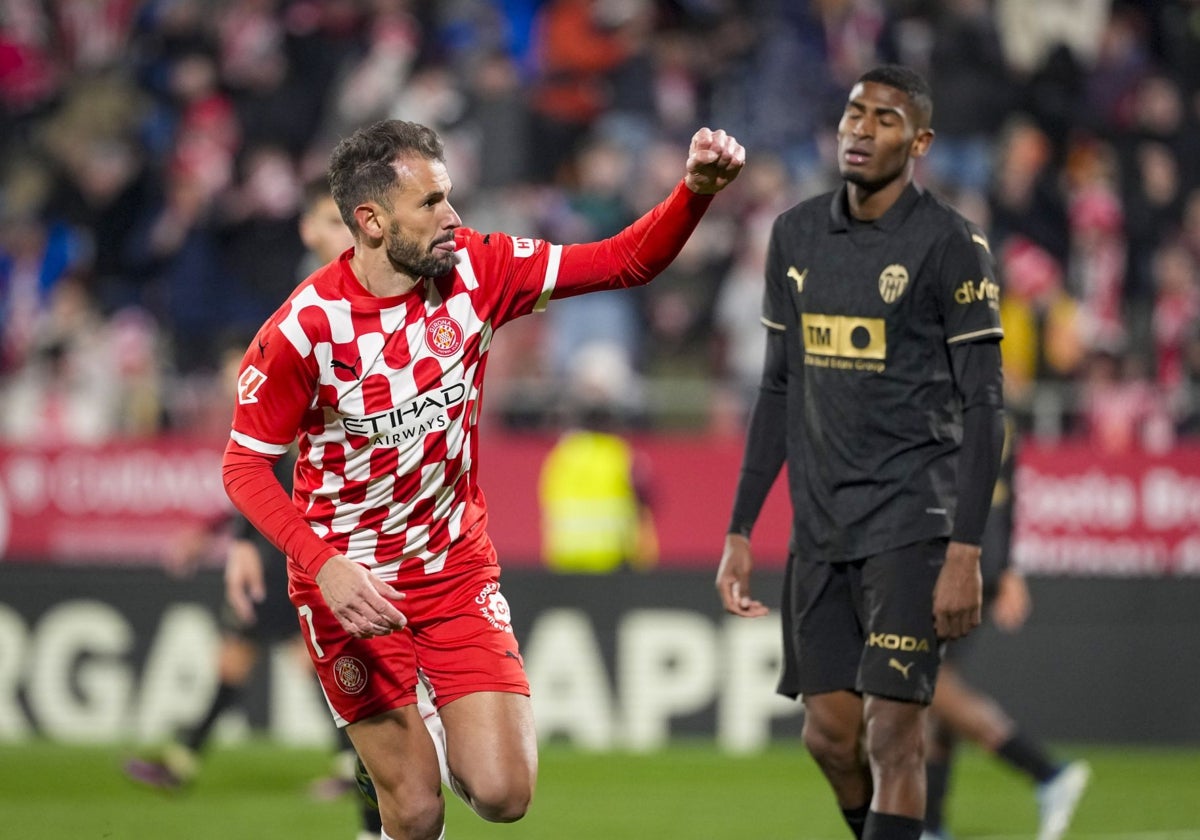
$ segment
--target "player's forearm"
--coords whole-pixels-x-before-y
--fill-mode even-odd
[[[273,458],[247,449],[231,441],[228,445],[223,460],[223,479],[227,494],[233,503],[252,525],[285,554],[297,562],[308,574],[315,576],[325,561],[339,552],[318,537],[300,515],[273,472]]]
[[[998,476],[1003,440],[1003,410],[997,407],[982,404],[966,409],[963,416],[963,440],[959,455],[958,502],[952,536],[953,540],[974,545],[980,545],[991,503],[993,487]]]
[[[730,522],[727,533],[749,537],[764,502],[786,459],[787,397],[786,349],[783,334],[771,330],[768,334],[763,377],[758,395],[749,420],[745,449]]]
[[[712,201],[713,196],[695,194],[681,181],[667,198],[618,234],[599,242],[564,246],[558,284],[552,297],[561,298],[596,290],[637,286],[648,282],[664,270],[680,252]]]
[[[952,534],[953,540],[974,545],[980,545],[1002,459],[1004,435],[1001,360],[998,342],[989,341],[973,344],[952,345],[951,356],[955,377],[963,407],[963,433],[958,466],[957,498],[958,502]]]

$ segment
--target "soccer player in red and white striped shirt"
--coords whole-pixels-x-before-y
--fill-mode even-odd
[[[537,753],[528,684],[500,585],[497,555],[486,533],[487,507],[476,480],[477,424],[487,354],[494,331],[511,319],[541,310],[556,298],[647,283],[673,260],[716,194],[738,175],[745,149],[724,131],[699,130],[692,138],[682,180],[664,201],[617,235],[600,242],[562,246],[500,233],[483,234],[464,227],[450,202],[451,185],[439,137],[425,126],[390,119],[359,130],[339,144],[331,157],[330,182],[343,219],[354,234],[355,246],[305,280],[261,329],[244,356],[230,442],[224,455],[224,482],[234,504],[289,557],[290,592],[334,718],[347,729],[377,789],[386,839],[425,840],[444,836],[438,750],[416,705],[417,679],[425,680],[441,715],[451,785],[481,817],[500,822],[519,820],[529,807],[536,781]],[[298,437],[299,454],[292,499],[273,476],[271,465]]]

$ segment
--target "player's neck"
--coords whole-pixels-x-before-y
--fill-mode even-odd
[[[373,251],[364,255],[357,251],[350,259],[350,267],[362,287],[371,294],[377,297],[392,297],[402,295],[411,291],[421,283],[423,278],[397,271],[386,258],[380,260],[371,258]]]
[[[874,190],[860,184],[847,182],[847,208],[850,216],[858,221],[870,222],[879,219],[896,203],[911,181],[911,176],[897,178]]]

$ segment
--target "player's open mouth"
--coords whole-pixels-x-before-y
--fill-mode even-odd
[[[851,148],[844,153],[844,160],[851,165],[862,165],[871,157],[870,153],[860,150]]]

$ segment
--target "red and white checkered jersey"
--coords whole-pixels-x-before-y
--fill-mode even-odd
[[[374,566],[381,577],[391,579],[403,561],[421,556],[428,572],[442,569],[451,543],[484,515],[484,500],[475,487],[475,439],[484,369],[493,331],[506,321],[544,307],[555,286],[562,246],[496,233],[485,235],[463,227],[456,231],[458,266],[449,274],[397,297],[379,298],[364,290],[349,268],[350,250],[305,280],[260,331],[243,362],[231,438],[244,447],[268,455],[283,453],[300,431],[293,500],[315,532],[351,560]]]
[[[682,180],[669,197],[614,237],[598,242],[566,246],[461,228],[455,232],[457,267],[443,278],[427,280],[407,294],[381,299],[364,290],[350,268],[351,251],[305,280],[260,331],[243,360],[232,432],[223,463],[225,487],[240,511],[311,576],[335,552],[368,566],[383,580],[394,580],[405,561],[418,559],[427,574],[441,570],[462,536],[463,552],[484,551],[486,506],[475,480],[476,433],[484,369],[492,335],[506,321],[543,308],[550,298],[647,283],[676,256],[711,202],[712,196],[693,194]],[[298,437],[300,446],[291,505],[271,473],[270,462]]]

